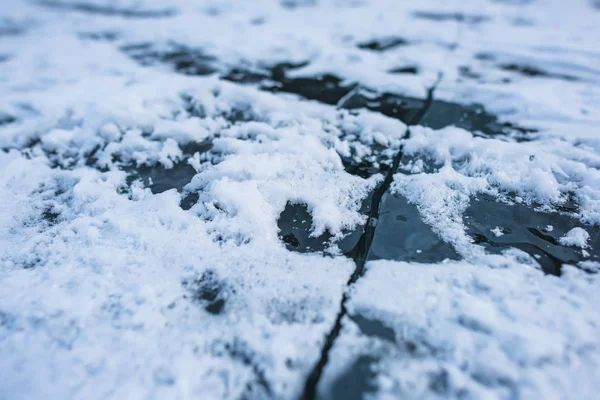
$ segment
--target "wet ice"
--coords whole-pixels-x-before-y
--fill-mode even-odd
[[[598,72],[593,1],[571,2],[567,8],[557,0],[449,2],[445,4],[353,0],[232,2],[65,0],[16,2],[0,11],[0,191],[3,199],[0,215],[0,319],[2,392],[19,397],[296,398],[305,392],[321,398],[539,398],[594,398],[598,384],[598,224],[600,212],[597,93]]]

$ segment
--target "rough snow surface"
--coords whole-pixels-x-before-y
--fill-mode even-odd
[[[594,398],[596,385],[594,375],[600,359],[595,349],[600,345],[597,334],[597,326],[600,316],[595,309],[598,299],[599,280],[569,266],[563,277],[547,279],[538,271],[506,259],[491,268],[457,262],[436,265],[412,264],[384,261],[370,263],[365,277],[353,288],[349,308],[350,317],[345,321],[341,338],[333,352],[335,362],[331,364],[321,388],[323,398],[343,392],[344,376],[349,375],[361,357],[369,356],[368,368],[376,372],[354,378],[369,381],[363,387],[375,388],[371,394],[378,398],[486,398],[495,399],[536,398],[555,399],[570,398],[575,392],[579,398]]]
[[[597,2],[585,0],[468,0],[259,0],[255,1],[173,0],[15,0],[0,6],[0,399],[291,399],[300,397],[317,369],[316,398],[563,398],[594,399],[600,390],[600,284],[600,85],[600,10]],[[296,252],[298,237],[282,235],[281,224],[293,225],[324,251]],[[456,257],[437,264],[406,262],[410,252],[393,248],[402,245],[424,259]],[[284,212],[295,206],[304,206],[310,218],[284,221]],[[377,250],[395,260],[382,260],[370,248],[373,239]],[[330,341],[326,364],[318,368]],[[384,201],[395,206],[380,213]]]
[[[589,235],[584,229],[580,228],[574,228],[568,232],[562,237],[560,239],[560,243],[567,246],[575,246],[583,248],[587,246],[587,242],[589,239]]]

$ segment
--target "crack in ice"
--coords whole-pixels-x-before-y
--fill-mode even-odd
[[[355,268],[346,285],[348,289],[357,282],[365,273],[365,266],[377,227],[383,196],[389,189],[393,181],[393,177],[398,168],[404,153],[402,144],[393,160],[392,166],[388,171],[383,182],[375,189],[371,202],[370,212],[364,227],[364,232],[351,253],[355,263]],[[346,305],[350,295],[346,289],[340,303],[340,308],[333,326],[326,336],[325,342],[322,348],[319,359],[309,374],[300,397],[301,400],[311,400],[316,398],[318,384],[329,359],[329,354],[341,332],[343,319],[348,313]],[[418,124],[429,108],[433,101],[433,94],[442,77],[440,72],[437,79],[427,91],[427,96],[422,108],[415,114],[407,124],[407,129],[402,139],[410,139],[410,126]]]

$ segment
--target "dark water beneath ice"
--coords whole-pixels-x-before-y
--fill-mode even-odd
[[[568,263],[574,265],[584,260],[600,261],[600,231],[597,227],[587,226],[581,223],[575,218],[565,213],[553,212],[540,212],[527,205],[515,203],[511,205],[500,202],[489,196],[484,195],[473,201],[465,214],[465,223],[468,229],[468,234],[473,238],[475,242],[483,246],[491,253],[499,253],[509,248],[517,248],[533,256],[541,266],[544,272],[549,274],[560,275],[562,264]],[[559,239],[567,232],[576,227],[580,227],[586,230],[590,235],[588,252],[589,256],[584,256],[581,249],[561,245]],[[492,231],[497,227],[501,228],[503,234],[497,237]]]

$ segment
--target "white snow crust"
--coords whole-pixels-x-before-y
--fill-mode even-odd
[[[583,248],[587,247],[587,242],[589,239],[589,235],[584,229],[576,227],[569,231],[564,236],[559,239],[560,243],[567,246],[575,246]]]

